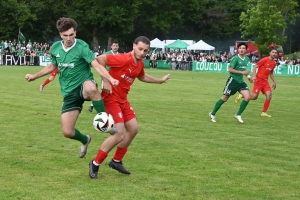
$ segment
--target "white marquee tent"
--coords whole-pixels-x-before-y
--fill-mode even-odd
[[[150,47],[153,48],[164,48],[164,47],[166,44],[157,38],[156,38],[150,41]]]
[[[196,43],[187,47],[188,50],[215,50],[215,47],[212,46],[206,43],[202,40],[201,40]]]

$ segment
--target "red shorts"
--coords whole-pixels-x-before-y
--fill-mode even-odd
[[[55,76],[54,77],[58,74],[58,68],[56,68],[56,69],[52,71],[51,76]]]
[[[268,81],[266,80],[257,80],[254,84],[254,86],[252,92],[252,93],[257,94],[261,93],[259,92],[261,91],[264,95],[267,91],[271,91],[271,88]]]
[[[107,113],[111,114],[114,120],[114,123],[125,123],[134,118],[136,118],[136,115],[133,109],[128,101],[124,102],[126,103],[122,103],[112,102],[104,103],[105,109]]]

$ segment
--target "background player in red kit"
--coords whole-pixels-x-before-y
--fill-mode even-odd
[[[272,117],[266,113],[269,107],[272,96],[272,90],[268,81],[268,79],[269,75],[273,82],[272,88],[275,89],[276,87],[276,83],[275,78],[273,74],[274,68],[276,67],[276,63],[275,59],[276,59],[278,53],[276,49],[270,49],[270,53],[268,57],[262,58],[253,68],[253,75],[252,79],[254,83],[254,85],[251,96],[251,100],[255,100],[257,99],[260,92],[262,92],[266,97],[261,115],[261,116],[266,117]]]
[[[46,79],[44,83],[41,85],[40,86],[40,90],[42,93],[44,86],[46,86],[49,82],[53,81],[58,73],[58,68],[54,68],[56,69],[52,71],[50,77]]]
[[[150,41],[146,36],[141,36],[136,38],[133,44],[133,52],[115,55],[104,54],[96,58],[101,65],[110,67],[110,75],[120,81],[119,86],[111,88],[104,78],[104,86],[102,92],[102,96],[106,112],[112,115],[115,123],[114,125],[118,131],[117,133],[106,138],[102,144],[94,160],[89,163],[89,177],[93,179],[98,179],[98,172],[100,164],[105,160],[109,152],[117,145],[116,151],[114,157],[109,163],[110,167],[124,174],[131,174],[122,164],[122,160],[126,153],[128,147],[138,132],[138,125],[135,113],[127,99],[127,95],[130,90],[130,88],[136,78],[143,82],[150,83],[164,83],[170,78],[170,73],[161,78],[156,78],[145,73],[143,59],[148,52],[150,45]]]

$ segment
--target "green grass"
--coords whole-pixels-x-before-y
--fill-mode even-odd
[[[171,72],[171,78],[165,85],[146,84],[136,80],[129,94],[129,99],[137,115],[140,131],[130,147],[123,161],[126,167],[133,173],[129,176],[118,173],[107,166],[114,152],[113,150],[101,166],[98,180],[91,180],[88,175],[88,163],[96,154],[102,142],[109,135],[99,133],[93,129],[92,120],[95,114],[88,113],[89,102],[85,103],[76,127],[84,133],[90,134],[93,138],[86,158],[78,159],[79,143],[73,140],[66,139],[61,135],[60,114],[62,99],[57,78],[46,87],[43,93],[39,93],[39,86],[46,77],[27,84],[24,78],[25,74],[37,72],[42,67],[8,66],[0,66],[0,118],[1,122],[0,145],[0,199],[52,199],[114,199],[118,200],[149,199],[254,199],[300,199],[300,181],[299,90],[299,77],[277,77],[277,88],[273,93],[273,99],[268,112],[273,118],[262,118],[260,115],[264,100],[263,94],[257,100],[251,102],[243,114],[244,124],[240,124],[233,116],[239,108],[232,97],[217,113],[217,123],[211,123],[208,114],[221,96],[228,74],[154,70],[145,70],[149,74],[160,77]],[[101,81],[97,75],[96,81]]]

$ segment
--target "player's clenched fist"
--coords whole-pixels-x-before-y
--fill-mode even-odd
[[[28,82],[32,81],[36,79],[36,75],[30,74],[26,74],[25,78]]]
[[[119,84],[119,80],[117,80],[113,78],[111,78],[110,81],[113,86],[118,86]]]

